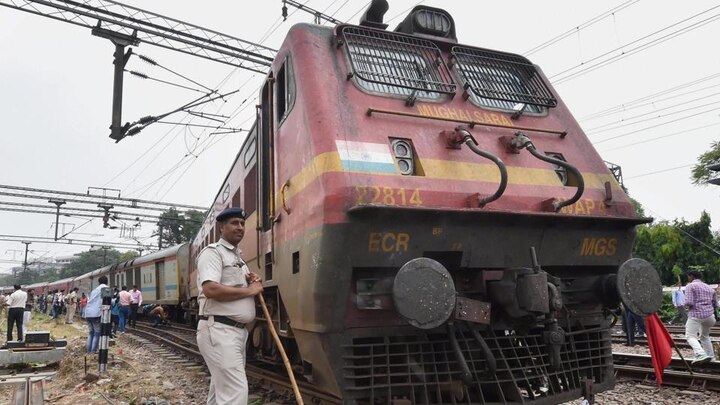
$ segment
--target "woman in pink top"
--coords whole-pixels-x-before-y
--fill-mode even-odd
[[[88,301],[87,297],[85,293],[82,293],[82,296],[80,300],[80,314],[81,318],[85,318],[85,308],[87,305],[87,301]]]
[[[119,305],[119,333],[123,334],[126,330],[126,321],[130,314],[130,307],[132,299],[131,293],[127,291],[127,287],[122,285],[122,290],[118,293]]]

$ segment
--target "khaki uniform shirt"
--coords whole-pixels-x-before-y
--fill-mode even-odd
[[[199,315],[222,315],[243,323],[249,323],[255,319],[255,297],[248,297],[231,301],[220,301],[206,298],[202,291],[202,284],[207,281],[213,281],[223,285],[239,287],[248,287],[246,276],[249,272],[248,267],[240,257],[239,251],[228,242],[221,238],[218,242],[209,245],[201,251],[197,259],[197,286],[200,293],[198,298],[199,310]]]
[[[73,290],[67,297],[67,303],[70,305],[75,305],[77,302],[77,295]]]

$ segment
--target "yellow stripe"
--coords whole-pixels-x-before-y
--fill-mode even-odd
[[[420,159],[420,163],[425,174],[424,178],[468,181],[499,182],[500,176],[497,167],[493,164],[484,164],[432,159]],[[291,178],[289,186],[285,191],[286,200],[299,192],[324,173],[337,172],[344,172],[338,152],[327,152],[317,156],[297,174]],[[508,183],[515,185],[538,186],[562,186],[558,177],[553,169],[545,169],[508,166]],[[586,189],[604,189],[604,183],[609,181],[614,189],[620,190],[620,187],[611,173],[583,173]],[[386,173],[368,173],[375,175],[395,175]],[[347,172],[352,173],[365,173],[363,172]]]

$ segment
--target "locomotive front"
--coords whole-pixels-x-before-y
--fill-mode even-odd
[[[350,403],[388,403],[395,400],[416,403],[557,403],[614,387],[610,329],[620,300],[640,314],[652,312],[659,303],[657,274],[645,261],[630,258],[636,226],[648,220],[636,217],[630,200],[537,66],[521,56],[458,44],[452,17],[443,10],[418,5],[393,33],[382,22],[382,2],[374,2],[359,25],[339,25],[333,30],[305,24],[292,28],[282,52],[287,52],[284,87],[298,91],[284,108],[294,108],[274,135],[279,158],[273,175],[280,191],[273,202],[281,215],[268,216],[268,233],[260,244],[258,258],[272,244],[274,257],[266,255],[264,270],[273,270],[265,289],[277,287],[281,319],[297,347],[296,361],[308,379]]]

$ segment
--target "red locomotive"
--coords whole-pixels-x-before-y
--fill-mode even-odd
[[[99,274],[110,274],[111,286],[138,284],[148,300],[174,305],[196,297],[195,259],[202,248],[219,239],[214,216],[228,206],[243,206],[249,215],[241,247],[245,261],[262,276],[271,315],[299,376],[347,403],[558,403],[614,387],[610,327],[620,299],[637,314],[652,313],[660,303],[659,277],[647,263],[630,257],[636,226],[648,220],[636,217],[630,200],[539,68],[521,56],[462,44],[456,38],[453,18],[444,10],[418,5],[393,32],[381,21],[388,3],[374,0],[359,25],[319,26],[299,23],[290,30],[262,88],[256,124],[238,154],[201,229],[192,243],[100,269],[74,279],[54,282],[50,288],[79,286],[89,292]],[[249,357],[272,364],[282,362],[264,322],[258,319],[250,328]]]
[[[388,3],[375,1],[359,25],[322,26],[299,24],[290,29],[261,91],[257,123],[244,144],[217,197],[212,211],[190,248],[190,280],[194,280],[194,259],[201,249],[219,238],[213,215],[231,205],[244,207],[249,214],[241,249],[251,268],[263,275],[274,321],[291,351],[293,363],[305,379],[351,403],[387,403],[400,398],[416,403],[557,403],[614,386],[609,325],[619,298],[616,287],[618,269],[631,253],[635,226],[646,220],[636,219],[630,200],[539,68],[521,56],[459,44],[452,17],[443,10],[418,5],[393,32],[381,20]],[[263,321],[251,327],[250,351],[257,359],[277,363],[278,355]],[[191,295],[198,295],[191,281]]]

